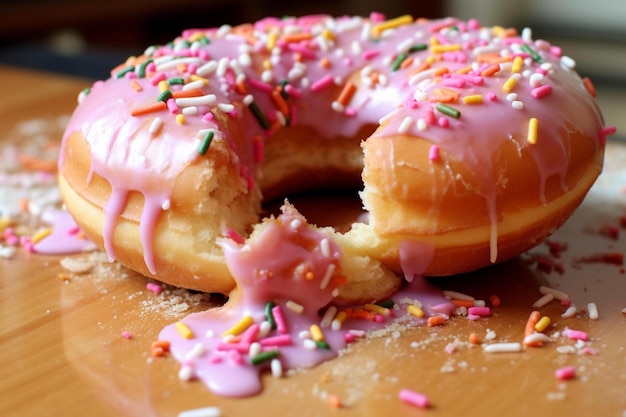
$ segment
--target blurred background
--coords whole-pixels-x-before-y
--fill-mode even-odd
[[[626,1],[606,0],[537,0],[517,1],[479,0],[317,0],[313,1],[225,0],[0,0],[0,64],[16,65],[97,79],[106,77],[110,69],[130,55],[140,54],[148,45],[169,42],[185,28],[219,26],[226,23],[233,25],[253,21],[263,17],[323,13],[335,15],[367,15],[372,11],[379,11],[390,17],[406,14],[429,18],[456,16],[464,19],[477,18],[485,25],[499,25],[521,29],[526,26],[533,27],[533,37],[546,39],[560,46],[576,60],[579,73],[592,78],[607,104],[603,105],[608,121],[616,125],[626,112],[626,60]]]

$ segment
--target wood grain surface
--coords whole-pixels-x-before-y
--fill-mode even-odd
[[[485,300],[496,294],[501,301],[491,317],[474,320],[456,316],[443,326],[393,329],[350,345],[341,357],[310,370],[295,371],[280,379],[264,376],[264,394],[244,399],[216,398],[199,381],[181,382],[177,376],[179,366],[172,357],[150,358],[150,345],[164,326],[221,300],[168,287],[160,296],[146,290],[147,279],[106,261],[97,252],[73,256],[68,262],[75,267],[84,260],[85,272],[71,273],[61,265],[62,256],[42,256],[19,251],[11,258],[0,260],[0,416],[175,416],[185,410],[210,406],[219,407],[222,416],[267,415],[302,416],[532,416],[626,416],[626,278],[623,265],[613,261],[626,250],[623,219],[626,214],[626,145],[609,143],[605,172],[573,218],[550,239],[568,245],[557,259],[544,244],[518,259],[473,273],[432,281],[439,288],[460,291]],[[75,105],[77,93],[90,82],[1,67],[2,95],[0,99],[0,139],[7,142],[18,123],[34,119],[52,119],[69,114]],[[544,285],[567,292],[580,311],[574,318],[561,318],[565,307],[555,300],[539,310],[553,321],[545,333],[553,337],[552,342],[515,353],[486,353],[481,345],[468,344],[469,334],[476,333],[483,343],[522,342],[525,323]],[[427,394],[432,406],[421,410],[399,401],[398,392],[405,387]],[[333,223],[315,204],[315,199],[295,201],[313,222]],[[562,334],[566,328],[587,331],[591,340],[578,344]],[[554,377],[555,371],[564,366],[576,367],[576,378],[564,382]],[[599,307],[599,318],[591,321],[585,308],[591,301]],[[342,407],[332,408],[327,397],[336,395]],[[328,197],[342,212],[341,197]],[[547,268],[559,264],[564,272]],[[48,134],[60,139],[61,130]]]

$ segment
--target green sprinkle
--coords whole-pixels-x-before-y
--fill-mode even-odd
[[[285,90],[286,85],[290,83],[289,82],[288,80],[283,80],[279,82],[279,84],[281,87],[281,94],[282,98],[286,100],[287,99],[289,98],[289,95]]]
[[[428,49],[428,45],[426,44],[417,44],[419,45],[415,45],[410,48],[409,48],[408,52],[411,53],[412,53]]]
[[[158,98],[157,96],[157,101],[161,102],[165,102],[169,99],[172,98],[172,94],[170,90],[166,90],[159,94]]]
[[[408,54],[404,53],[400,53],[396,58],[393,63],[392,66],[392,71],[397,71],[400,67],[402,63],[403,62],[408,58]]]
[[[390,309],[391,307],[392,309],[395,304],[393,300],[383,300],[376,303],[376,305],[378,305],[382,307]]]
[[[249,104],[249,107],[255,117],[260,124],[264,129],[269,129],[270,125],[267,119],[264,114],[256,103],[254,101]]]
[[[208,45],[210,42],[210,40],[205,36],[202,37],[198,39],[198,41],[200,44],[204,45]]]
[[[204,155],[207,153],[211,143],[214,137],[214,132],[213,130],[209,130],[204,136],[198,150],[199,155]]]
[[[146,68],[149,64],[153,62],[153,60],[151,59],[149,59],[140,64],[137,71],[137,74],[139,78],[144,78],[146,74],[145,75]]]
[[[277,327],[276,322],[274,318],[272,310],[276,305],[275,303],[270,301],[266,303],[265,308],[265,313],[266,319],[271,326],[271,329],[276,329]]]
[[[115,77],[117,78],[121,78],[125,76],[128,73],[134,71],[135,67],[133,66],[127,66],[116,73]]]
[[[181,85],[185,83],[185,80],[182,78],[171,78],[167,81],[169,85]]]
[[[251,361],[253,365],[259,365],[276,358],[280,355],[278,350],[267,350],[269,351],[262,352],[258,354],[251,358]]]
[[[452,107],[442,103],[438,103],[436,106],[436,110],[448,116],[455,118],[459,118],[461,115],[460,111]]]
[[[521,50],[524,52],[528,53],[535,62],[541,63],[543,61],[542,60],[541,56],[528,45],[526,44],[525,44],[521,46]]]
[[[317,347],[321,349],[330,350],[330,348],[329,344],[325,341],[321,340],[323,341],[317,341],[315,342]]]

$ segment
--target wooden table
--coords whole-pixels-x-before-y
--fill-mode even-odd
[[[626,184],[626,148],[618,143],[610,143],[605,171],[584,204],[553,240],[569,244],[560,259],[550,258],[546,244],[516,260],[471,274],[434,281],[441,288],[464,292],[485,300],[495,293],[502,302],[491,317],[473,321],[457,316],[446,325],[434,328],[422,327],[391,332],[352,344],[343,357],[281,379],[265,376],[265,394],[247,399],[216,398],[200,382],[180,382],[177,376],[179,366],[171,357],[152,359],[148,350],[163,326],[210,305],[204,300],[188,299],[188,308],[174,294],[158,296],[146,289],[146,279],[109,263],[92,263],[96,268],[82,274],[69,274],[60,264],[61,257],[46,257],[19,252],[11,259],[0,259],[0,395],[0,416],[174,416],[184,410],[217,405],[223,415],[376,416],[380,415],[485,416],[623,416],[626,412],[626,320],[622,309],[626,308],[626,277],[623,266],[605,262],[590,262],[604,254],[623,254],[626,249],[625,229],[619,222],[626,213],[626,198],[623,189]],[[1,67],[0,136],[4,141],[20,121],[70,114],[77,94],[89,82]],[[591,339],[584,347],[563,336],[554,337],[553,342],[518,353],[486,353],[481,346],[468,344],[469,334],[476,333],[484,343],[522,341],[525,324],[542,284],[567,292],[581,311],[573,318],[560,318],[565,307],[553,301],[539,311],[552,319],[549,336],[568,328],[587,331]],[[426,393],[433,405],[425,411],[400,402],[397,394],[403,387]],[[531,260],[541,255],[562,263],[565,272],[541,272]],[[576,367],[577,377],[567,381],[556,380],[554,370],[567,365]],[[590,301],[598,304],[599,319],[590,320],[584,308]],[[335,394],[342,402],[340,410],[332,409],[325,398]],[[129,340],[121,335],[125,331],[133,335]]]

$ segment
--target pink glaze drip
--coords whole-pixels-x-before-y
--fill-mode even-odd
[[[250,341],[260,342],[264,350],[276,350],[283,369],[308,368],[337,356],[339,350],[346,346],[346,333],[352,330],[365,330],[381,328],[396,320],[416,325],[424,324],[428,317],[435,314],[449,316],[455,308],[437,289],[431,287],[422,280],[417,280],[393,296],[393,300],[401,309],[393,310],[390,318],[379,316],[374,320],[349,318],[338,331],[328,327],[321,327],[328,348],[308,349],[299,334],[314,324],[320,325],[320,314],[332,300],[336,286],[333,280],[324,288],[320,288],[326,271],[339,263],[339,249],[325,233],[311,229],[299,214],[289,207],[283,207],[283,214],[276,219],[269,221],[264,230],[243,245],[227,240],[222,241],[228,265],[238,284],[238,292],[222,307],[191,315],[181,320],[193,333],[194,337],[187,339],[181,336],[173,323],[162,330],[158,339],[170,341],[170,352],[181,364],[182,368],[192,369],[192,375],[203,381],[210,390],[219,395],[239,397],[253,395],[262,390],[260,374],[268,369],[269,363],[254,366],[248,353]],[[273,330],[264,338],[257,338],[258,326],[266,320],[265,309],[268,301],[275,303],[283,312],[286,324],[286,331]],[[242,334],[242,342],[226,343],[221,335],[246,315],[252,317],[255,323]],[[420,302],[426,314],[422,319],[410,318],[403,309],[409,303]],[[286,307],[289,300],[304,307],[300,315]],[[202,344],[200,357],[189,358],[190,352]],[[329,253],[320,249],[324,239],[329,241]],[[313,273],[307,279],[306,271]],[[291,341],[284,345],[285,338]]]
[[[497,208],[494,187],[493,158],[503,144],[511,141],[532,154],[543,182],[555,176],[562,181],[566,172],[570,145],[567,132],[577,130],[597,139],[595,146],[601,146],[602,118],[593,97],[586,90],[579,76],[561,64],[551,45],[544,41],[528,41],[518,37],[500,38],[495,30],[481,27],[476,20],[465,22],[452,18],[401,25],[383,33],[378,40],[365,28],[379,23],[358,17],[333,18],[317,15],[300,18],[264,19],[256,23],[253,31],[244,36],[238,28],[194,29],[186,31],[169,46],[157,47],[146,55],[155,61],[147,66],[148,78],[141,78],[138,64],[124,76],[97,83],[81,102],[69,123],[64,140],[74,131],[82,132],[92,149],[92,171],[110,182],[115,196],[107,206],[105,245],[110,257],[114,257],[112,238],[117,219],[125,207],[123,194],[131,190],[142,192],[146,201],[140,227],[146,263],[153,271],[152,233],[162,205],[169,198],[177,176],[198,157],[197,151],[203,131],[213,129],[218,137],[230,142],[243,179],[254,187],[254,176],[262,158],[253,138],[260,137],[270,140],[277,127],[263,128],[246,105],[221,117],[218,104],[244,103],[248,94],[269,121],[275,119],[277,105],[269,93],[282,82],[287,82],[291,91],[299,91],[287,97],[292,124],[312,127],[323,137],[352,136],[365,125],[377,126],[381,117],[389,121],[374,135],[393,138],[406,118],[414,120],[405,134],[423,138],[466,165],[477,177],[492,225],[491,242],[493,261],[497,250]],[[133,110],[155,103],[160,93],[156,81],[181,78],[188,84],[197,74],[208,79],[208,86],[198,87],[206,94],[215,94],[214,103],[198,106],[196,115],[186,115],[184,124],[177,123],[174,115],[165,110],[138,117],[130,116]],[[524,108],[513,108],[511,98],[501,89],[511,74],[511,63],[504,63],[497,73],[481,75],[494,65],[478,62],[480,50],[511,57],[520,56],[525,59],[519,82],[511,91]],[[437,110],[433,98],[442,87],[455,91],[461,98],[449,105],[460,111],[460,118],[449,117]],[[360,77],[360,86],[343,108],[331,108],[348,77]],[[528,121],[532,116],[539,120],[538,143],[531,146],[526,142]],[[311,38],[295,42],[283,37],[287,28],[311,33]],[[244,137],[231,135],[225,120],[233,120],[245,126]],[[412,64],[394,69],[392,64],[401,52],[412,59]],[[161,117],[163,126],[156,135],[148,133],[148,127],[155,117]],[[466,95],[483,95],[481,104],[465,104],[461,100]],[[193,59],[187,66],[168,66],[167,59]],[[534,62],[521,46],[528,46],[541,57],[542,62]],[[456,45],[457,49],[440,53],[434,47]],[[436,56],[428,70],[418,72],[418,67]],[[542,73],[544,80],[529,82],[531,73]],[[540,97],[536,92],[537,84],[550,85]],[[541,202],[546,200],[542,184],[536,195]],[[168,87],[172,92],[179,92],[184,86],[173,84]],[[240,79],[246,91],[242,92],[236,84]],[[420,118],[426,122],[425,129],[418,127]],[[270,33],[276,30],[279,34],[273,41]],[[209,39],[208,44],[202,44],[197,39]],[[333,85],[325,86],[327,79],[333,79]],[[397,161],[390,161],[389,169],[393,169]],[[182,109],[177,105],[172,111],[180,113]],[[375,81],[369,76],[374,72],[378,75]],[[434,73],[446,67],[439,76]],[[461,71],[470,64],[470,71]]]
[[[51,227],[52,233],[35,244],[33,248],[36,253],[50,255],[61,255],[79,253],[93,246],[93,243],[88,239],[80,234],[77,226],[74,220],[68,212],[61,210],[47,210],[42,215],[42,221]]]

